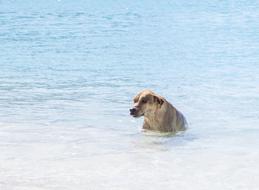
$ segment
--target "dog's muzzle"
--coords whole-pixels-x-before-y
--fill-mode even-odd
[[[130,111],[130,115],[135,116],[137,111],[137,109],[135,108],[133,108],[128,111]]]
[[[137,108],[135,107],[129,110],[130,111],[130,115],[134,117],[139,117],[144,116],[144,113],[142,114],[139,113],[140,110]]]

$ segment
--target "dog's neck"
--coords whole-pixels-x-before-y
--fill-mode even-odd
[[[150,120],[153,120],[155,118],[157,110],[150,110],[144,113],[144,117]]]
[[[153,111],[149,111],[144,114],[144,119],[147,124],[148,122],[148,124],[151,129],[155,129],[159,127],[159,119],[156,117],[159,117],[159,113],[158,115],[159,110],[151,110]]]
[[[164,120],[165,120],[164,116],[166,116],[164,112],[167,110],[167,106],[170,104],[163,104],[162,106],[155,108],[157,109],[147,111],[144,115],[144,124],[143,128],[148,127],[148,129],[154,130],[165,131],[169,131],[169,126],[165,125]]]

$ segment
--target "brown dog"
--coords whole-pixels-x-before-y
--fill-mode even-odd
[[[175,108],[164,98],[160,96],[149,90],[144,90],[138,94],[134,99],[134,107],[130,110],[130,114],[134,117],[139,117],[144,116],[144,120],[143,129],[153,130],[163,132],[176,132],[185,130],[187,126],[187,123],[184,117],[181,112],[180,112]]]

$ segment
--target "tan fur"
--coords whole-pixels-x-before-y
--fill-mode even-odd
[[[185,130],[186,128],[187,123],[182,113],[180,112],[171,104],[164,98],[160,96],[149,90],[144,90],[138,94],[134,99],[134,107],[136,111],[133,116],[135,117],[139,117],[144,116],[144,120],[143,129],[153,130],[163,132],[176,132]]]

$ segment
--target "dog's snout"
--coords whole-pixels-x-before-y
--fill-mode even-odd
[[[136,112],[136,108],[133,108],[129,110],[130,112],[130,114],[134,114]]]

